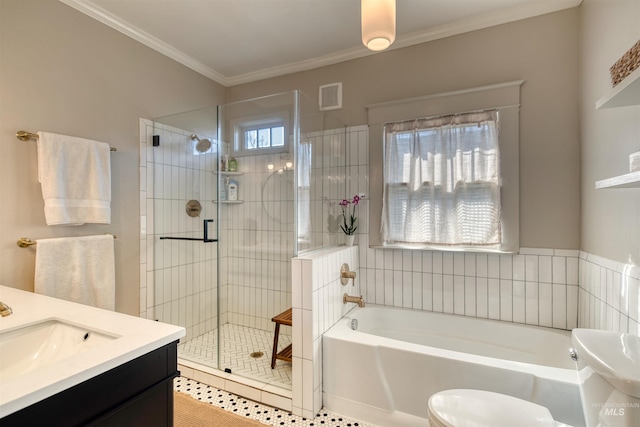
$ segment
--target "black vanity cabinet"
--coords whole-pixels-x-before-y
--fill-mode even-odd
[[[109,426],[120,427],[173,426],[173,380],[179,373],[177,369],[177,340],[77,385],[0,419],[0,427],[37,426],[54,427],[91,426],[102,427]]]

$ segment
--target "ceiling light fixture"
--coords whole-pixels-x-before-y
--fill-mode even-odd
[[[362,43],[369,49],[373,51],[380,51],[389,47],[395,41],[396,25],[396,0],[361,0],[361,9]]]

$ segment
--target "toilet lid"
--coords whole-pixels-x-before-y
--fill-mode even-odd
[[[439,427],[511,427],[515,426],[524,427],[551,427],[556,425],[548,409],[542,406],[514,397],[486,391],[463,389],[455,389],[440,392],[432,395],[428,402],[429,419],[432,425]]]

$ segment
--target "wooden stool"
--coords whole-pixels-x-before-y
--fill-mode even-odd
[[[279,330],[281,324],[292,326],[292,308],[290,308],[283,312],[272,318],[272,321],[275,322],[275,331],[272,355],[271,368],[274,369],[277,359],[283,360],[288,362],[292,362],[292,344],[289,345],[279,353],[277,352],[277,348],[279,336]]]

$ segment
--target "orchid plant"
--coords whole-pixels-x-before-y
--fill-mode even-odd
[[[359,203],[360,199],[359,195],[355,195],[352,200],[343,199],[340,203],[342,209],[343,223],[344,224],[339,226],[346,235],[353,235],[357,229],[357,224],[356,209]],[[349,214],[349,205],[352,205],[352,207]],[[347,220],[347,214],[350,217]]]

